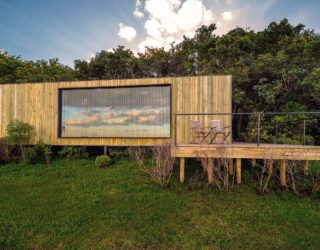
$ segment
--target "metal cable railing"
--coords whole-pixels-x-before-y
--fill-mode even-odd
[[[317,129],[320,124],[320,112],[251,112],[243,112],[241,113],[177,113],[174,117],[174,143],[176,146],[179,142],[180,137],[191,138],[187,133],[192,133],[190,126],[190,119],[198,119],[202,121],[202,123],[207,123],[211,118],[223,120],[228,124],[224,124],[232,126],[232,138],[236,141],[242,138],[243,142],[252,142],[252,138],[255,137],[255,143],[259,146],[263,141],[261,137],[262,132],[264,138],[272,138],[273,143],[278,143],[279,135],[285,135],[281,130],[287,130],[287,134],[297,137],[299,136],[294,133],[299,133],[300,126],[293,126],[293,124],[301,124],[302,145],[306,145],[307,141],[307,127],[314,133],[308,136],[316,137],[320,137],[317,133]],[[183,143],[191,143],[188,140]],[[243,139],[246,135],[248,139]],[[292,117],[296,118],[292,121]],[[184,134],[182,137],[180,133]]]

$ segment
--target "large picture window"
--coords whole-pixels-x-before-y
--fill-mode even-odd
[[[160,85],[156,86],[146,86],[124,87],[73,89],[59,89],[59,133],[60,137],[88,137],[139,138],[166,138],[170,137],[171,98],[171,94],[170,85]]]

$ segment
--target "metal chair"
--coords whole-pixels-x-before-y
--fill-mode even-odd
[[[219,143],[223,144],[226,141],[228,137],[231,133],[230,128],[230,126],[227,126],[223,127],[223,123],[222,120],[210,120],[209,125],[210,123],[210,131],[212,135],[212,140],[211,138],[210,144],[214,143],[215,141],[217,144],[216,140],[218,135],[222,135],[222,141]]]

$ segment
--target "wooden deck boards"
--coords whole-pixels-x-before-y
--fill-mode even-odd
[[[296,160],[320,160],[320,146],[287,145],[283,144],[261,144],[259,145],[251,143],[234,143],[230,144],[225,144],[221,145],[211,144],[179,144],[172,147],[171,153],[173,157],[194,158],[229,158],[252,159],[273,159]]]

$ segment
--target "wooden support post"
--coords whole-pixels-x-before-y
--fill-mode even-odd
[[[255,169],[256,163],[256,159],[252,159],[251,164],[253,169],[254,167]]]
[[[208,174],[208,183],[210,186],[213,182],[213,159],[209,158],[208,161],[208,166],[207,164],[208,168],[207,170]]]
[[[303,173],[306,177],[309,173],[309,161],[305,160],[304,162],[303,160]]]
[[[268,173],[271,175],[273,174],[273,160],[269,160],[267,168]]]
[[[183,183],[185,178],[185,158],[180,158],[180,182]]]
[[[107,155],[107,146],[104,146],[104,155]]]
[[[236,161],[236,182],[237,184],[241,184],[241,159],[237,158]]]
[[[232,176],[233,176],[234,168],[233,158],[231,158],[229,162],[229,175]]]
[[[281,186],[285,187],[286,185],[286,162],[283,158],[281,161],[280,159],[280,182]]]

